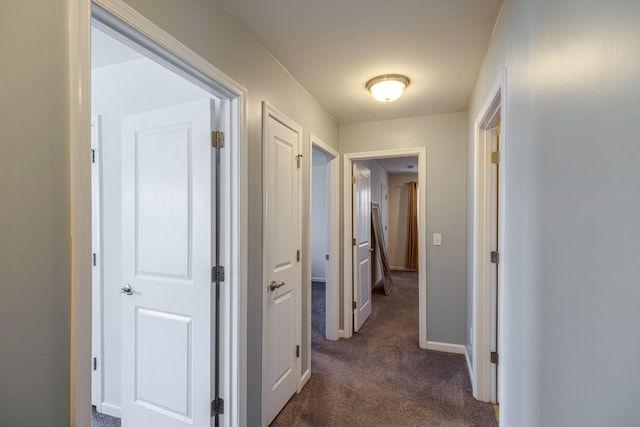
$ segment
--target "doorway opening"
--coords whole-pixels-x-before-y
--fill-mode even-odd
[[[474,159],[474,192],[473,275],[473,323],[472,330],[473,344],[471,373],[474,398],[498,404],[503,383],[502,368],[505,359],[503,351],[503,317],[505,296],[504,275],[507,254],[505,246],[505,160],[506,146],[502,131],[506,123],[504,109],[506,73],[503,69],[475,122]]]
[[[140,425],[140,420],[171,426],[239,425],[246,392],[240,378],[245,369],[245,320],[240,315],[246,305],[246,258],[239,249],[246,233],[246,183],[240,182],[241,170],[246,169],[245,90],[123,3],[78,1],[72,8],[71,46],[72,79],[71,120],[73,240],[72,361],[72,425],[89,425],[92,411],[122,418],[122,425]],[[223,400],[227,401],[226,411],[222,411]]]
[[[416,234],[417,252],[422,255],[417,257],[417,265],[407,267],[404,261],[406,244],[399,242],[401,236],[406,243],[407,233],[397,232],[393,236],[392,223],[397,224],[391,217],[392,213],[381,212],[383,234],[387,232],[389,260],[392,268],[408,269],[418,269],[419,317],[419,344],[421,348],[428,348],[426,329],[426,242],[426,148],[416,148],[345,154],[343,167],[344,225],[343,259],[344,281],[344,336],[350,338],[366,320],[365,305],[370,298],[371,286],[376,284],[382,272],[379,265],[364,267],[370,260],[366,252],[370,255],[375,251],[366,241],[370,239],[371,231],[367,224],[371,224],[370,213],[358,214],[359,205],[365,206],[373,201],[380,206],[388,205],[387,212],[397,212],[390,205],[391,201],[396,202],[395,191],[404,187],[409,182],[415,182],[417,203],[416,213],[417,227]],[[387,164],[390,169],[396,163],[404,175],[390,174],[379,163]],[[356,249],[361,246],[366,248],[362,252],[362,260]],[[358,192],[358,203],[354,202],[353,193]],[[365,278],[359,281],[358,273]],[[369,182],[369,190],[363,190]],[[386,199],[382,196],[386,190],[387,194]],[[409,171],[409,175],[404,176],[405,171]],[[362,196],[363,191],[369,194]],[[379,172],[371,172],[372,168]],[[362,215],[359,219],[354,215]],[[384,224],[385,218],[389,223]],[[409,194],[405,191],[405,198]]]

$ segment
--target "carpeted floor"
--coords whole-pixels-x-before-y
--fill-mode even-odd
[[[92,407],[92,427],[121,427],[121,419],[113,417],[103,414],[97,412],[95,406]]]
[[[324,340],[324,289],[321,283],[313,284],[312,345],[312,377],[299,395],[294,396],[273,422],[271,426],[404,426],[498,426],[491,404],[476,401],[471,394],[471,387],[464,356],[423,350],[418,347],[418,296],[417,273],[405,272],[393,272],[394,287],[390,295],[384,296],[381,288],[374,288],[372,314],[359,333],[350,339],[333,342]]]

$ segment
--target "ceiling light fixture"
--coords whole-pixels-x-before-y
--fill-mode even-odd
[[[410,81],[406,76],[394,74],[387,75],[383,75],[372,78],[366,83],[366,87],[371,93],[375,100],[387,103],[395,100],[399,98],[410,83]]]

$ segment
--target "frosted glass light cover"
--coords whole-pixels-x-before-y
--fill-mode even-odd
[[[398,99],[409,84],[409,80],[407,77],[400,75],[384,75],[373,78],[367,82],[366,86],[376,100],[387,103]]]

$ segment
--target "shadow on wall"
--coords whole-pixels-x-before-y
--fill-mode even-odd
[[[389,237],[388,248],[390,265],[392,269],[404,269],[407,243],[408,219],[409,189],[407,183],[411,181],[418,181],[418,173],[393,173],[389,175]]]

